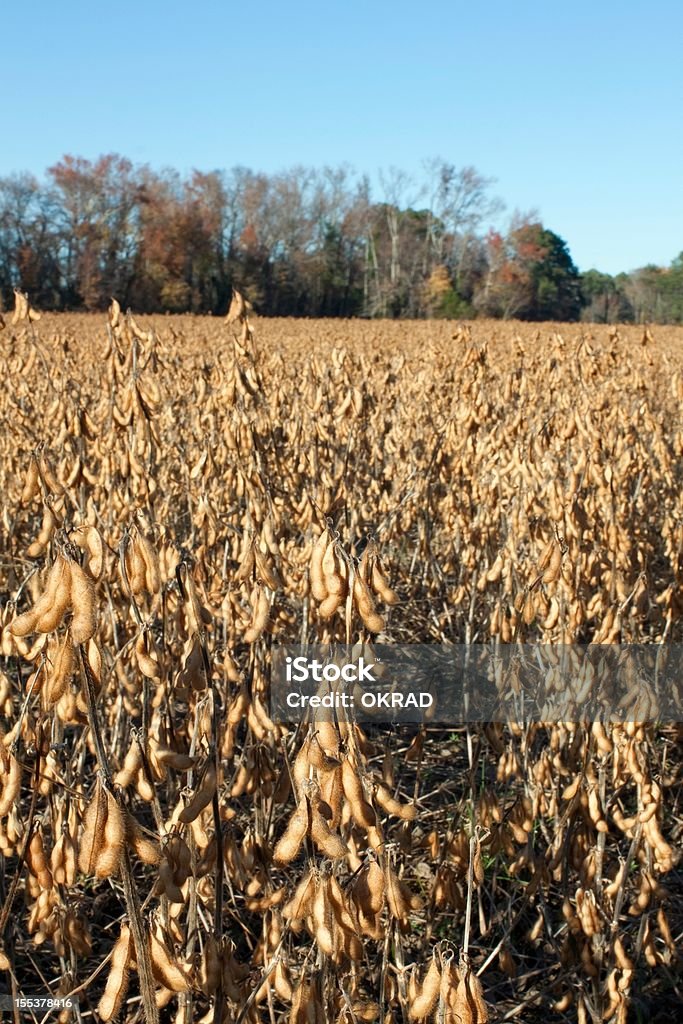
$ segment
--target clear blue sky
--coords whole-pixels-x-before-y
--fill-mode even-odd
[[[597,0],[566,3],[439,0],[369,0],[272,2],[121,0],[114,4],[68,0],[21,4],[9,1],[3,9],[1,174],[27,169],[39,175],[66,152],[90,158],[113,151],[156,167],[210,170],[238,165],[271,172],[297,164],[320,166],[346,162],[375,179],[379,167],[398,166],[419,176],[423,160],[438,155],[459,166],[471,164],[497,181],[495,189],[509,211],[536,208],[547,226],[567,240],[576,264],[615,273],[649,263],[668,264],[683,248],[683,6],[679,0]]]

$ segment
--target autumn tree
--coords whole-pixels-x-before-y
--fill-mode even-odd
[[[444,266],[448,269],[454,290],[463,300],[470,301],[483,271],[483,249],[480,236],[482,225],[497,215],[503,208],[503,203],[489,192],[496,180],[482,175],[473,167],[468,165],[461,168],[441,158],[434,158],[426,163],[428,200],[431,217],[428,241],[431,257],[429,271],[434,266]]]
[[[486,315],[505,318],[626,320],[683,322],[683,255],[666,267],[648,266],[614,278],[591,270],[580,277],[564,240],[542,224],[538,215],[515,216],[505,232],[485,228],[501,206],[492,194],[492,181],[470,166],[458,166],[440,158],[429,162],[420,181],[394,167],[379,173],[379,191],[347,166],[319,169],[299,166],[268,175],[243,167],[182,175],[172,169],[158,172],[112,153],[92,161],[68,154],[50,168],[43,183],[29,174],[0,178],[0,297],[10,303],[14,286],[21,286],[43,308],[103,309],[114,294],[122,304],[146,311],[224,312],[234,285],[246,294],[258,312],[272,315],[405,317]]]
[[[474,304],[477,311],[487,316],[509,319],[518,315],[529,306],[532,299],[532,281],[528,269],[518,257],[514,244],[514,231],[505,236],[492,228],[486,235],[486,255],[487,271],[474,297]]]
[[[487,255],[488,271],[475,300],[476,307],[487,315],[539,321],[552,319],[563,320],[575,320],[579,318],[583,302],[578,271],[571,258],[567,245],[558,235],[546,228],[538,221],[517,216],[513,221],[506,237],[492,230],[487,237]]]
[[[64,304],[91,309],[101,308],[111,294],[117,294],[125,301],[133,277],[138,241],[138,173],[127,159],[112,154],[101,157],[94,163],[81,157],[66,156],[48,170],[55,213],[55,226],[57,230],[57,256],[61,271]]]

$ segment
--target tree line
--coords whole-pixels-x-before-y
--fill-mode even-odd
[[[325,317],[492,317],[548,320],[683,322],[683,253],[667,268],[651,266],[615,277],[592,270],[579,274],[565,241],[532,214],[513,216],[504,232],[486,228],[502,207],[491,191],[493,183],[472,167],[459,168],[440,158],[427,163],[421,185],[394,167],[380,174],[378,188],[346,166],[318,168],[297,167],[272,175],[242,167],[184,176],[173,170],[156,171],[111,153],[94,161],[66,155],[41,180],[25,172],[0,178],[0,303],[10,303],[14,286],[28,292],[34,305],[47,310],[102,310],[112,297],[141,312],[223,313],[234,285],[244,292],[261,315]]]

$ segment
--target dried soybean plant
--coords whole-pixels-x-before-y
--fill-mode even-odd
[[[286,726],[270,718],[271,649],[278,642],[415,643],[650,643],[677,642],[682,611],[680,465],[683,449],[678,333],[637,346],[625,332],[502,326],[261,321],[235,292],[226,323],[182,317],[138,320],[113,301],[106,317],[31,315],[30,300],[18,294],[15,315],[1,335],[6,429],[0,438],[2,577],[0,733],[0,991],[75,993],[83,1019],[205,1021],[415,1020],[481,1023],[500,1018],[626,1021],[629,1013],[677,1005],[681,898],[678,872],[681,728],[655,725],[652,694],[635,687],[633,720],[612,727],[555,717],[525,727],[492,723],[450,728],[363,728],[349,715]],[[577,668],[568,706],[579,709],[584,682]]]

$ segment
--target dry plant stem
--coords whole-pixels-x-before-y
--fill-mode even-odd
[[[223,894],[224,870],[224,848],[218,789],[217,784],[212,799],[212,810],[216,847],[214,925],[214,932],[216,943],[220,949],[222,940]],[[218,739],[220,734],[219,707],[216,690],[213,683],[204,630],[199,635],[203,671],[206,685],[211,701],[211,715],[213,750],[216,780],[220,778],[220,747]],[[214,1024],[220,1024],[223,1011],[223,982],[221,973],[214,999]]]
[[[518,909],[515,915],[511,920],[502,937],[490,953],[476,973],[478,978],[482,975],[498,954],[503,946],[514,930],[526,910],[528,904],[537,889],[541,879],[541,869],[539,866],[534,873],[527,887]]]
[[[385,1020],[385,1004],[386,978],[389,962],[390,940],[390,929],[385,929],[382,953],[382,957],[379,981],[379,990],[380,1020]]]
[[[185,950],[187,961],[191,962],[197,938],[197,921],[198,917],[196,880],[197,850],[194,834],[190,828],[187,839],[191,857],[191,871],[189,881],[188,904],[186,932],[187,939]],[[192,991],[180,995],[180,998],[184,1024],[192,1024],[193,1011],[192,998]]]
[[[280,958],[280,950],[283,942],[280,942],[277,947],[271,960],[255,984],[249,996],[246,1000],[235,1020],[234,1024],[241,1024],[247,1015],[262,985],[270,976],[275,969]]]
[[[132,590],[128,576],[125,561],[126,548],[130,542],[130,533],[126,530],[121,540],[119,547],[119,562],[122,579],[123,579],[127,597],[130,601],[136,622],[141,631],[144,626],[143,621],[134,594],[133,596]]]
[[[408,1024],[408,1004],[405,979],[405,967],[401,935],[398,927],[398,923],[394,922],[393,932],[394,944],[394,959],[398,974],[397,982],[402,1016],[404,1024]]]
[[[140,753],[141,766],[146,780],[150,787],[153,795],[152,804],[152,809],[156,827],[160,837],[164,833],[164,819],[158,792],[158,788],[155,782],[147,753],[143,730],[141,729],[133,729],[133,738],[137,745]]]
[[[155,995],[155,984],[153,979],[149,946],[136,886],[133,877],[129,851],[126,846],[120,868],[127,911],[136,955],[145,1024],[158,1024],[159,1018]],[[83,645],[79,645],[80,658],[87,701],[88,719],[95,746],[99,769],[106,787],[113,795],[111,770],[104,747],[97,713],[95,689],[90,667]]]
[[[33,343],[44,368],[45,374],[45,378],[52,389],[56,394],[58,390],[54,382],[53,376],[50,372],[48,365],[42,346],[39,341],[35,326],[33,322],[29,321],[29,327]]]
[[[626,892],[626,885],[628,878],[629,870],[624,872],[617,894],[614,901],[614,909],[610,929],[614,934],[618,929],[618,924],[621,911]],[[626,861],[627,867],[631,865],[641,840],[642,830],[643,825],[639,822],[636,828],[627,856]]]
[[[78,975],[78,958],[73,946],[70,950],[70,958],[71,964],[70,979],[72,983],[75,983]],[[83,1018],[79,1001],[77,1001],[74,1007],[75,1018],[78,1024],[82,1024]]]
[[[596,850],[596,871],[595,886],[598,894],[602,894],[603,880],[604,858],[606,843],[606,832],[599,832],[597,837]],[[600,801],[600,805],[603,809],[606,805],[606,772],[604,763],[601,762],[598,773],[598,786]]]
[[[19,729],[17,732],[17,736],[11,746],[12,753],[16,754],[18,747],[18,740],[22,723],[27,711],[33,690],[33,682],[28,689],[22,705],[19,717]],[[19,678],[20,680],[20,665],[17,666]]]
[[[96,696],[94,682],[88,660],[83,645],[79,645],[79,651],[84,688],[86,694],[88,721],[95,747],[98,766],[107,789],[112,790],[112,776],[108,758],[105,749],[100,728],[96,704]]]
[[[513,1020],[518,1017],[527,1008],[540,1004],[545,1001],[544,995],[536,991],[532,991],[529,996],[524,999],[516,1006],[507,1011],[501,1019],[503,1021]],[[569,1022],[569,1018],[563,1015],[562,1020]]]
[[[31,801],[24,840],[15,871],[0,917],[0,943],[1,945],[7,925],[25,861],[26,856],[34,831],[35,813],[39,789],[41,756],[40,755],[40,729],[38,735],[39,740],[34,771],[34,784],[32,788]]]
[[[17,999],[19,995],[19,991],[16,979],[16,975],[12,971],[11,980],[13,1004],[13,1018],[14,1024],[20,1024],[21,1019],[17,1002]]]
[[[339,989],[343,997],[346,1009],[353,1024],[358,1024],[357,1018],[354,1012],[352,1003],[348,993],[340,980],[338,983]]]
[[[142,698],[141,702],[142,706],[141,729],[141,736],[139,740],[142,755],[146,757],[148,745],[150,709],[150,682],[147,676],[143,675],[142,684]],[[149,772],[149,765],[146,770]]]
[[[223,890],[224,862],[222,832],[218,791],[217,787],[212,798],[212,807],[217,848],[216,853],[215,881],[214,934],[219,947],[222,941]],[[223,982],[221,973],[215,995],[214,1010],[214,1024],[220,1024],[223,1010]],[[217,739],[217,732],[215,734],[216,752],[218,748]]]
[[[474,861],[476,842],[476,838],[474,832],[475,827],[473,823],[473,831],[469,841],[469,858],[467,878],[467,892],[466,909],[462,950],[463,948],[463,954],[467,955],[469,948],[469,941],[471,922],[472,903],[474,874]]]

